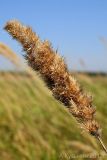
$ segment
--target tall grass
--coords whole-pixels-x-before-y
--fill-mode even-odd
[[[60,158],[59,157],[67,160],[69,157],[69,155],[78,155],[83,156],[80,154],[86,154],[87,157],[91,155],[93,157],[99,157],[98,153],[100,154],[101,158],[105,160],[106,157],[101,149],[99,151],[99,147],[96,141],[91,137],[85,133],[81,134],[81,130],[77,126],[77,124],[75,120],[67,114],[66,109],[67,108],[63,109],[61,104],[60,104],[52,98],[49,92],[46,88],[41,80],[35,75],[32,76],[27,73],[21,72],[23,73],[7,72],[8,73],[1,72],[0,75],[0,136],[0,155],[1,153],[0,160],[5,159],[9,160],[13,159],[17,160],[22,159],[26,159],[30,160],[35,159],[35,156],[38,160],[44,159],[48,160],[52,159],[56,160]],[[105,112],[104,107],[106,104],[105,98],[103,98],[106,93],[106,79],[99,78],[98,80],[93,78],[93,79],[84,75],[78,77],[81,82],[86,86],[87,90],[91,89],[91,91],[95,96],[95,101],[98,107],[98,114],[97,118],[102,124],[104,131],[103,135],[106,142],[107,136],[106,126],[103,124],[106,124]],[[103,97],[98,99],[97,97]]]
[[[74,118],[67,113],[65,108],[54,99],[48,92],[47,88],[42,85],[42,81],[38,78],[32,79],[28,74],[22,73],[0,72],[0,140],[0,155],[1,153],[0,160],[5,159],[9,160],[14,159],[14,160],[25,159],[31,160],[36,158],[39,160],[44,159],[49,160],[51,159],[58,160],[60,155],[61,155],[64,160],[68,160],[68,156],[76,155],[81,156],[86,154],[87,158],[91,155],[96,158],[100,156],[102,160],[106,160],[107,157],[105,156],[103,151],[99,147],[96,140],[93,137],[86,133],[81,133],[80,127],[77,127],[77,123]],[[95,98],[95,104],[98,105],[97,119],[100,121],[103,128],[104,141],[107,143],[107,136],[106,119],[105,106],[107,102],[104,96],[107,92],[105,88],[107,87],[106,78],[94,77],[90,78],[89,75],[86,80],[82,75],[77,77],[88,91],[89,89],[95,96],[100,97],[99,99]],[[84,157],[80,159],[85,159]],[[101,92],[98,91],[101,90]]]

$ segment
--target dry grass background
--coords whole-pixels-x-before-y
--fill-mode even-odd
[[[88,160],[90,155],[96,156],[92,159],[107,159],[104,155],[104,151],[100,147],[97,141],[91,136],[84,132],[79,128],[75,119],[68,114],[65,108],[52,97],[49,91],[45,86],[42,80],[33,72],[31,73],[22,71],[24,72],[1,72],[0,75],[0,160],[20,160],[37,160],[35,159],[48,160],[67,159],[71,156],[75,155],[79,155],[79,157],[75,158],[79,160],[84,159],[81,155],[86,156]],[[105,124],[107,123],[107,118],[106,120],[107,112],[106,108],[107,104],[107,97],[106,99],[107,91],[106,89],[107,85],[107,77],[101,76],[100,75],[96,76],[80,75],[76,75],[81,84],[88,90],[93,93],[95,99],[94,104],[98,106],[97,109],[97,120],[101,122],[101,125],[103,129],[103,139],[107,145],[107,128]],[[14,60],[11,59],[16,55],[12,52],[8,52],[7,48],[4,52],[1,48],[0,53],[8,58],[12,62],[16,65],[17,58]]]

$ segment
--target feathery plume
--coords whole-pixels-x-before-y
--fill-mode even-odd
[[[27,27],[23,25],[19,22],[15,20],[7,22],[7,23],[4,29],[7,30],[10,35],[22,44],[24,51],[26,51],[26,55],[25,57],[28,62],[28,63],[35,71],[39,72],[42,77],[51,91],[52,91],[54,97],[61,102],[67,107],[69,112],[78,120],[89,133],[97,138],[100,137],[100,128],[98,123],[94,120],[95,109],[93,106],[92,101],[92,97],[85,93],[83,91],[80,87],[76,80],[72,77],[68,70],[67,66],[64,61],[64,59],[60,57],[58,53],[54,51],[49,41],[41,41],[39,37],[34,33],[30,27]]]

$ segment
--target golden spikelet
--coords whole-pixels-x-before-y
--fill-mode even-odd
[[[26,50],[26,61],[27,59],[29,65],[36,71],[38,71],[43,78],[47,85],[51,90],[55,98],[60,101],[66,106],[67,106],[68,110],[84,127],[90,134],[96,137],[100,137],[99,126],[97,122],[96,122],[94,118],[95,108],[93,107],[92,100],[91,96],[88,95],[84,93],[81,89],[79,85],[69,72],[67,67],[64,61],[52,48],[51,44],[47,41],[41,41],[38,36],[34,33],[30,27],[27,27],[23,25],[19,22],[15,20],[8,22],[5,27],[5,31],[6,29],[12,37],[19,41],[22,45],[25,52]]]

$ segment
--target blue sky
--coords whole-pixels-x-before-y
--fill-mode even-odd
[[[3,27],[7,21],[13,19],[17,19],[24,23],[24,24],[32,26],[33,30],[40,36],[42,40],[47,39],[52,42],[54,48],[59,50],[60,54],[65,57],[67,63],[70,69],[86,70],[95,71],[107,71],[107,49],[105,45],[101,42],[100,37],[107,39],[107,0],[8,0],[1,0],[0,3],[0,41],[10,46],[18,55],[22,56],[23,53],[20,45],[16,41],[12,40],[10,36],[3,29]],[[8,64],[3,58],[0,58],[0,67],[5,68],[11,66],[9,62]]]

